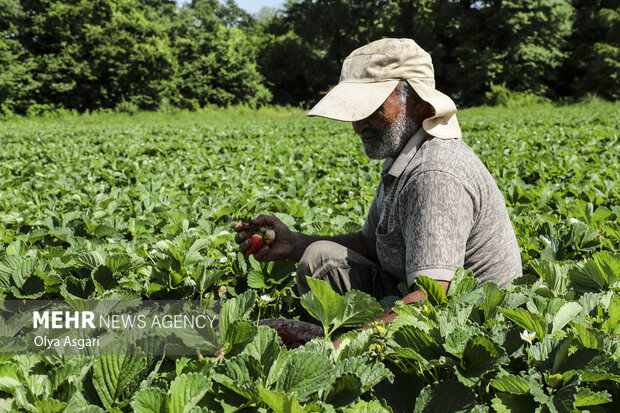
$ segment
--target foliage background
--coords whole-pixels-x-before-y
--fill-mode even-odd
[[[297,412],[541,412],[617,412],[620,402],[620,232],[619,103],[565,105],[521,103],[515,106],[460,110],[464,139],[490,170],[506,200],[521,250],[525,275],[501,290],[492,282],[477,288],[475,278],[460,271],[446,299],[440,286],[418,280],[430,299],[411,306],[397,306],[398,320],[382,329],[354,330],[342,336],[333,330],[354,318],[362,325],[375,317],[381,306],[358,291],[339,298],[326,286],[299,298],[291,262],[261,264],[238,253],[232,223],[263,213],[276,214],[294,230],[312,234],[335,234],[360,230],[379,180],[380,161],[367,159],[350,124],[306,117],[298,108],[211,108],[194,111],[124,113],[58,114],[46,117],[14,117],[2,122],[0,161],[0,300],[63,300],[189,299],[223,303],[217,356],[133,356],[124,351],[111,356],[24,355],[0,354],[0,411],[59,412]],[[289,350],[273,329],[255,326],[258,319],[275,317],[321,322],[329,335],[344,340],[337,352],[326,338]],[[0,309],[0,343],[11,343],[32,320]],[[150,337],[141,344],[146,351],[161,343],[161,337]],[[524,329],[537,335],[531,344],[520,337]]]
[[[253,17],[239,8],[234,1],[194,0],[180,7],[172,0],[0,0],[0,109],[2,113],[36,114],[61,108],[81,111],[115,109],[130,112],[140,109],[197,108],[212,105],[246,104],[254,107],[267,103],[309,106],[337,82],[342,60],[355,48],[382,37],[411,37],[433,55],[438,88],[452,96],[461,107],[500,102],[509,94],[573,100],[592,94],[613,101],[620,95],[620,1],[616,0],[310,0],[289,0],[281,10],[264,10]]]

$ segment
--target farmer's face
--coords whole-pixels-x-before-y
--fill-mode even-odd
[[[411,96],[407,102],[403,102],[398,95],[397,90],[402,85],[398,85],[396,89],[392,92],[382,106],[377,109],[371,116],[359,121],[353,122],[353,127],[355,131],[360,137],[362,141],[366,155],[372,159],[396,158],[412,135],[418,130],[419,126],[415,121],[410,109],[412,107]]]

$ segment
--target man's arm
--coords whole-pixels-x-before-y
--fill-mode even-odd
[[[234,228],[237,232],[235,240],[239,245],[239,249],[243,254],[251,246],[251,242],[248,237],[253,229],[263,226],[270,226],[276,231],[276,237],[274,243],[269,246],[266,245],[258,251],[254,253],[254,258],[258,261],[275,261],[283,259],[293,260],[298,262],[301,258],[306,248],[315,241],[326,240],[335,242],[344,246],[377,263],[376,246],[370,245],[360,231],[347,234],[332,236],[319,236],[293,232],[275,216],[264,215],[260,215],[249,224],[243,223],[237,223]]]

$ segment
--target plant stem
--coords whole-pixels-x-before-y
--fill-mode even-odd
[[[262,307],[260,304],[258,307],[258,312],[256,324],[257,328],[259,325],[261,315],[261,311]]]

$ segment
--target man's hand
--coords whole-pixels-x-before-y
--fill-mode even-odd
[[[261,227],[266,226],[272,227],[276,234],[275,241],[270,245],[265,245],[254,253],[254,258],[258,261],[266,262],[267,261],[275,261],[285,259],[293,259],[296,255],[296,234],[291,231],[286,225],[275,216],[264,215],[260,215],[249,223],[238,222],[234,224],[234,229],[237,233],[235,237],[235,242],[239,244],[239,251],[247,254],[248,249],[253,245],[249,237],[254,233]]]

